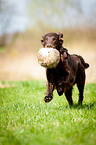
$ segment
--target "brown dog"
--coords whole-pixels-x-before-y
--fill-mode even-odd
[[[56,89],[60,97],[64,92],[70,106],[73,105],[72,96],[72,89],[74,84],[78,84],[77,85],[79,92],[79,99],[78,104],[80,104],[82,105],[83,98],[83,94],[85,81],[85,68],[88,68],[89,66],[89,64],[87,63],[85,63],[84,59],[80,56],[73,54],[75,55],[71,55],[69,54],[67,49],[62,47],[63,41],[63,34],[61,33],[48,33],[44,35],[43,34],[43,39],[41,40],[43,47],[52,48],[53,48],[57,49],[60,53],[60,61],[56,68],[48,69],[46,69],[47,81],[47,92],[45,98],[44,97],[45,102],[49,102],[51,101],[53,97],[53,93],[54,89]]]

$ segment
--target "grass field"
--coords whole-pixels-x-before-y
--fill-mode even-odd
[[[44,81],[37,81],[15,82],[8,82],[9,86],[8,84],[7,87],[4,81],[2,83],[4,87],[0,88],[0,145],[95,145],[96,143],[96,84],[86,84],[84,94],[84,98],[83,105],[81,106],[77,106],[78,98],[78,91],[75,85],[73,93],[74,106],[70,109],[67,102],[65,97],[64,96],[58,97],[56,90],[54,93],[54,98],[50,103],[46,104],[44,103],[43,99],[45,95],[46,89],[46,82]]]

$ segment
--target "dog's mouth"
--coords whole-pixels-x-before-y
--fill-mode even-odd
[[[53,46],[49,47],[45,46],[45,48],[51,49],[49,48],[55,49],[59,51],[59,49],[55,46]]]
[[[56,49],[56,47],[54,46],[49,46],[51,47],[45,46],[47,48],[51,48]]]
[[[48,44],[46,44],[45,47],[48,48],[52,48],[56,49],[56,45]]]

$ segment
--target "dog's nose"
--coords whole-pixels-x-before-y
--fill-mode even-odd
[[[48,48],[52,48],[52,45],[51,44],[47,44],[46,47]]]

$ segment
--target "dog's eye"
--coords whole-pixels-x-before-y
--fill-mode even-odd
[[[53,37],[53,41],[56,41],[55,37],[54,39]]]

